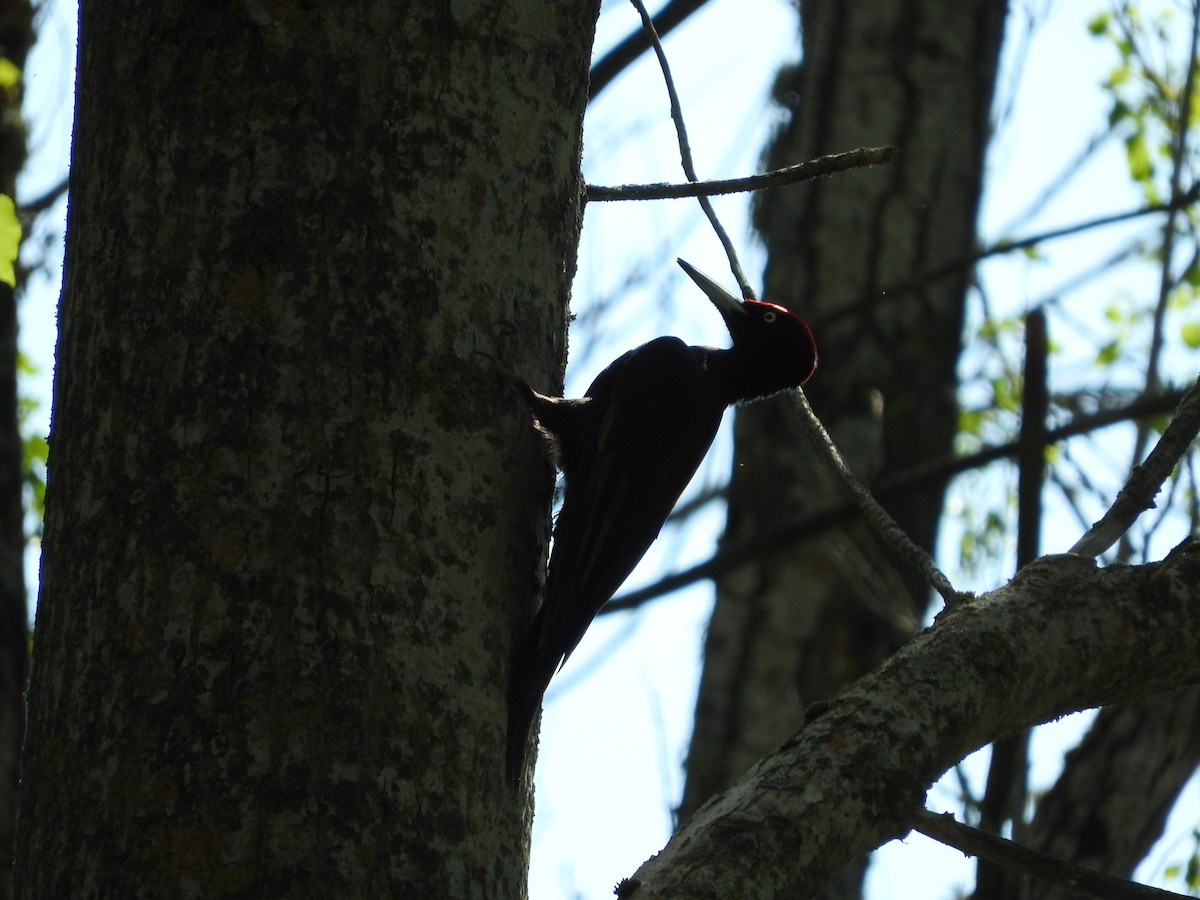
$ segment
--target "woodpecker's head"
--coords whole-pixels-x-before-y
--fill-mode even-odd
[[[763,396],[803,384],[816,370],[818,357],[815,341],[807,324],[787,309],[775,304],[751,300],[740,300],[682,259],[677,259],[678,264],[704,292],[722,315],[733,341],[741,381],[747,382],[741,390],[743,400]]]

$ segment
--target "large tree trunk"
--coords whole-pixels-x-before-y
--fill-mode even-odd
[[[530,809],[503,780],[506,665],[512,638],[529,613],[544,533],[548,464],[501,367],[550,385],[562,374],[566,304],[580,219],[579,143],[596,0],[562,3],[191,4],[175,0],[83,4],[65,287],[61,306],[42,579],[18,844],[17,887],[21,896],[516,897],[523,895]]]
[[[807,389],[814,407],[863,478],[896,471],[948,452],[956,429],[955,375],[970,268],[961,265],[934,279],[921,276],[971,254],[1005,3],[869,0],[801,3],[803,58],[800,66],[779,76],[777,97],[793,114],[768,152],[768,165],[777,166],[859,146],[896,144],[903,152],[888,168],[830,178],[765,196],[756,219],[770,252],[763,297],[791,307],[813,323],[822,365]],[[864,526],[843,526],[780,553],[754,560],[718,582],[718,600],[709,633],[682,811],[684,818],[801,726],[804,705],[834,695],[910,637],[926,604],[928,589],[912,572],[892,569]],[[725,546],[744,546],[839,493],[784,403],[772,403],[739,410]],[[921,545],[933,547],[944,488],[939,486],[891,504],[891,513]]]

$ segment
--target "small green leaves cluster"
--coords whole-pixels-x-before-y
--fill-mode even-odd
[[[974,372],[964,372],[956,449],[962,456],[977,452],[986,446],[1009,441],[1019,430],[1023,387],[1021,365],[1024,340],[1024,315],[985,317],[976,329],[969,358],[978,360]],[[1012,521],[1016,506],[1013,485],[1002,491],[988,489],[989,477],[985,471],[967,474],[954,492],[958,496],[972,498],[970,503],[951,503],[947,512],[959,520],[963,532],[959,542],[959,567],[969,577],[982,576],[1005,555],[1012,532]]]
[[[26,528],[35,537],[40,536],[44,511],[46,483],[46,472],[49,448],[46,436],[31,429],[30,420],[40,407],[37,400],[22,394],[18,399],[18,426],[22,439],[23,455],[22,476],[24,487],[24,507],[27,515]],[[18,352],[17,359],[18,376],[36,374],[37,369],[24,354]]]
[[[1150,204],[1170,203],[1173,194],[1187,191],[1195,180],[1199,150],[1195,133],[1200,122],[1200,85],[1194,83],[1198,61],[1178,51],[1192,30],[1182,9],[1169,4],[1151,8],[1144,4],[1122,2],[1095,16],[1088,24],[1089,33],[1112,46],[1117,59],[1102,87],[1110,98],[1109,124],[1124,140],[1129,176]],[[1185,348],[1200,349],[1200,313],[1195,309],[1200,290],[1200,269],[1194,259],[1170,290],[1168,305],[1181,323],[1177,337]],[[1193,244],[1200,229],[1196,207],[1193,203],[1175,212],[1175,232],[1184,244]],[[1097,361],[1103,365],[1115,358],[1127,320],[1109,317],[1119,326],[1111,343],[1102,349]],[[1163,263],[1161,246],[1147,251],[1148,259],[1160,267]],[[1180,132],[1185,126],[1191,134],[1180,155]]]
[[[1149,11],[1140,4],[1122,2],[1095,16],[1088,24],[1088,30],[1094,36],[1111,44],[1117,53],[1117,60],[1102,87],[1110,98],[1109,124],[1121,132],[1125,145],[1129,176],[1143,191],[1148,203],[1161,203],[1166,199],[1165,178],[1173,163],[1175,137],[1181,128],[1181,102],[1187,74],[1174,60],[1170,49],[1180,36],[1190,31],[1178,10],[1168,5]],[[1189,119],[1193,125],[1200,120],[1200,92],[1192,92]]]
[[[1200,829],[1193,829],[1192,836],[1194,848],[1192,853],[1185,863],[1169,865],[1165,868],[1164,875],[1169,880],[1182,879],[1187,891],[1193,894],[1200,892]]]
[[[29,528],[40,534],[44,505],[46,466],[48,455],[48,442],[44,435],[30,431],[29,421],[38,407],[38,403],[27,395],[18,398],[18,425],[23,447],[23,465],[22,472],[25,495],[25,508],[29,515]],[[22,230],[13,198],[6,195],[0,195],[0,281],[12,287],[16,285],[16,264],[22,236]],[[17,353],[17,374],[27,376],[36,374],[36,368],[24,354]],[[0,57],[0,90],[4,89],[15,67]],[[20,72],[16,69],[16,79],[20,79]]]
[[[0,194],[0,281],[12,287],[16,285],[15,266],[23,230],[17,216],[15,204],[12,197]],[[2,65],[0,66],[0,79],[3,75]]]

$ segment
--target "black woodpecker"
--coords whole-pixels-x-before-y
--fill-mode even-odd
[[[574,650],[598,611],[613,595],[649,548],[706,454],[728,405],[760,398],[803,384],[816,370],[818,352],[807,324],[784,307],[769,303],[737,299],[683,260],[677,262],[705,293],[722,315],[734,345],[729,349],[689,346],[676,337],[659,337],[620,356],[597,376],[581,399],[549,397],[523,385],[538,427],[552,439],[565,480],[564,497],[555,530],[543,601],[515,652],[510,672],[507,765],[508,781],[517,785],[523,771],[530,728],[550,679]]]

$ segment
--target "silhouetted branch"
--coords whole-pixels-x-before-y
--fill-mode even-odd
[[[69,187],[69,175],[59,183],[39,197],[19,206],[17,212],[22,219],[31,218],[53,205],[60,197],[66,193]]]
[[[903,559],[915,568],[921,575],[942,597],[948,608],[965,599],[953,586],[947,577],[937,566],[931,555],[912,540],[854,475],[841,456],[829,435],[811,408],[802,389],[795,389],[789,395],[805,427],[819,452],[830,464],[862,515],[885,543]]]
[[[851,519],[857,514],[857,507],[848,502],[828,504],[780,528],[759,534],[751,541],[727,547],[703,563],[667,576],[652,584],[616,597],[602,608],[601,614],[625,611],[699,581],[717,577],[749,561],[781,550],[801,539]],[[872,485],[873,495],[882,500],[890,500],[1002,459],[1015,457],[1019,451],[1019,441],[1003,443],[966,456],[949,456],[882,477]],[[1046,446],[1129,420],[1168,412],[1176,408],[1185,392],[1176,390],[1158,397],[1140,398],[1122,407],[1088,415],[1081,415],[1065,425],[1046,431]]]
[[[1185,394],[1174,417],[1144,462],[1135,466],[1112,506],[1105,514],[1071,549],[1071,553],[1094,558],[1107,549],[1123,535],[1143,511],[1154,507],[1154,499],[1166,479],[1200,432],[1200,381],[1197,381]]]
[[[661,183],[638,185],[606,186],[586,185],[586,200],[595,201],[677,199],[755,191],[797,183],[851,169],[885,164],[893,159],[899,151],[896,146],[862,148],[821,157],[810,161],[759,174],[740,178],[683,184],[671,184]]]
[[[649,37],[658,59],[670,100],[671,117],[675,126],[682,168],[689,182],[698,184],[699,180],[691,153],[681,106],[667,59],[654,25],[641,0],[630,0],[642,19],[643,29]],[[732,241],[717,216],[709,198],[704,194],[696,194],[697,199],[725,252],[744,299],[755,299],[755,293],[742,268]]]
[[[651,47],[651,41],[645,30],[638,28],[591,66],[589,81],[589,101],[594,99],[605,88],[626,68]],[[708,0],[669,0],[652,20],[657,35],[664,36],[704,5]]]
[[[1049,395],[1047,371],[1048,345],[1045,312],[1037,307],[1026,315],[1025,355],[1021,405],[1021,419],[1017,465],[1018,475],[1017,570],[1021,569],[1039,555],[1039,542],[1042,520],[1042,497],[1045,480],[1046,420],[1049,409]],[[1027,780],[1029,732],[1024,731],[994,742],[984,793],[979,803],[978,829],[985,834],[1000,834],[1005,822],[1011,822],[1015,838],[1021,826],[1027,798]],[[979,857],[973,900],[998,900],[1016,893],[1011,872],[983,855]]]
[[[971,257],[968,262],[972,263],[994,256],[1029,248],[1048,241],[1162,212],[1170,213],[1194,204],[1200,197],[1200,183],[1198,183],[1171,201],[1151,204],[1131,210],[1102,216],[1013,240],[1001,240]],[[967,264],[961,260],[958,265]]]
[[[1152,394],[1156,392],[1160,384],[1160,362],[1163,349],[1165,314],[1176,283],[1172,268],[1177,231],[1176,222],[1179,210],[1171,208],[1163,224],[1162,244],[1158,255],[1160,263],[1159,292],[1152,319],[1152,330],[1146,366],[1145,394]],[[1178,127],[1173,130],[1169,195],[1173,199],[1183,194],[1182,183],[1185,169],[1190,168],[1185,161],[1188,148],[1196,69],[1194,62],[1200,49],[1200,10],[1193,6],[1191,37],[1187,70],[1183,90],[1178,100]],[[1148,427],[1139,426],[1134,443],[1131,466],[1135,466],[1144,454],[1150,436]],[[1118,549],[1118,559],[1127,559],[1129,549],[1128,538],[1123,531],[1121,545]]]
[[[884,286],[879,292],[856,303],[845,306],[826,316],[809,317],[810,324],[819,329],[858,314],[884,296],[894,303],[900,295],[913,295],[918,289],[947,276],[962,272],[983,260],[1030,248],[1046,242],[1150,215],[1184,209],[1200,200],[1200,183],[1196,183],[1186,192],[1164,203],[1151,204],[1135,209],[1086,220],[1062,227],[1015,239],[1003,239],[971,255],[952,260],[917,274],[908,280]],[[1102,270],[1131,254],[1125,249],[1097,267]],[[1068,288],[1060,286],[1053,291],[1053,295],[1065,293]]]
[[[950,813],[940,815],[921,809],[912,814],[908,822],[910,827],[924,835],[961,851],[1069,890],[1102,900],[1181,900],[1183,895],[1133,882],[1080,866],[1051,855],[959,823]]]

